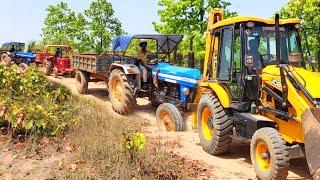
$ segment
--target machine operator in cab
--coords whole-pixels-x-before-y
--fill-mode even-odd
[[[147,50],[148,43],[144,41],[139,44],[140,45],[140,49],[137,54],[137,57],[140,61],[139,66],[142,72],[142,75],[143,83],[146,83],[147,81],[147,67],[146,67],[148,59],[147,60],[147,56],[149,52]]]

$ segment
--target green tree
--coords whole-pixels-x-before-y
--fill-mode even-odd
[[[47,15],[44,21],[43,36],[45,41],[49,43],[56,44],[68,44],[73,43],[73,41],[74,37],[72,36],[74,31],[75,31],[74,27],[72,25],[76,20],[76,16],[74,12],[69,8],[67,3],[61,2],[55,6],[54,5],[50,5],[47,9]]]
[[[189,49],[189,51],[194,51],[202,59],[204,55],[204,42],[205,40],[204,35],[207,25],[207,12],[212,8],[221,8],[225,9],[232,4],[222,0],[159,0],[158,4],[160,7],[158,14],[160,17],[160,23],[153,22],[154,27],[156,31],[160,33],[172,34],[181,34],[185,35],[185,42],[180,45],[185,49]],[[226,11],[225,16],[227,17],[234,16],[237,14],[234,12]]]
[[[108,48],[113,36],[122,34],[123,32],[120,21],[116,18],[114,16],[114,11],[112,7],[112,4],[106,0],[96,0],[91,3],[89,8],[85,11],[86,18],[88,21],[88,33],[90,34],[90,38],[87,40],[90,40],[91,48],[92,49],[96,52],[102,52],[108,49]]]
[[[318,0],[291,0],[290,2],[281,9],[280,14],[282,18],[298,18],[303,20],[302,23],[303,30],[307,37],[303,43],[305,51],[306,53],[306,42],[308,42],[311,52],[317,57],[318,61],[318,71],[320,71],[320,1]]]

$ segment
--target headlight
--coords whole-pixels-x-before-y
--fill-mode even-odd
[[[184,88],[183,91],[184,95],[186,96],[190,94],[190,90],[188,88]]]

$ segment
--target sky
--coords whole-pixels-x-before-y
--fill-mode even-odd
[[[43,26],[43,22],[46,15],[46,8],[50,5],[54,5],[61,1],[61,0],[1,0],[0,13],[0,44],[10,41],[28,42],[32,40],[39,40],[41,37],[41,33]],[[157,4],[158,0],[109,0],[112,4],[115,11],[115,15],[121,22],[125,31],[130,34],[155,33],[152,24],[153,21],[159,22],[159,18],[157,15],[158,8]],[[267,18],[271,17],[275,12],[279,11],[282,6],[286,4],[289,0],[229,0],[233,5],[228,9],[238,12],[239,15],[249,15]],[[92,0],[62,0],[70,5],[70,8],[77,12],[80,12],[87,8]]]

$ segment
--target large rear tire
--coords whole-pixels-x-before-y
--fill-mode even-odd
[[[4,53],[1,55],[1,64],[6,67],[9,67],[11,64],[11,58],[8,54]]]
[[[250,150],[251,160],[256,172],[258,179],[275,180],[286,179],[288,172],[289,160],[290,160],[288,151],[284,141],[282,140],[281,136],[277,130],[273,128],[261,128],[255,132],[253,136],[251,141]]]
[[[86,94],[88,91],[88,83],[90,78],[89,73],[88,73],[80,70],[76,72],[76,76],[75,77],[76,81],[77,91],[79,94]]]
[[[134,107],[136,103],[136,99],[134,96],[133,92],[133,88],[130,83],[128,78],[124,73],[124,72],[118,69],[114,69],[111,73],[109,78],[108,87],[110,100],[112,104],[112,106],[115,112],[122,115],[126,115],[132,112]]]
[[[44,60],[43,65],[43,70],[46,76],[50,76],[53,71],[53,65],[51,61],[49,60]]]
[[[197,113],[198,115],[197,117],[199,132],[200,141],[203,149],[208,153],[214,155],[222,154],[228,152],[230,148],[232,139],[231,139],[230,135],[232,135],[233,126],[233,122],[229,118],[226,113],[224,109],[217,98],[212,94],[206,94],[201,97],[199,104]]]
[[[184,129],[184,121],[182,116],[178,108],[172,104],[168,103],[163,103],[165,104],[161,104],[157,109],[156,114],[156,119],[158,127],[160,131],[166,131],[170,132],[175,131],[183,131]]]

